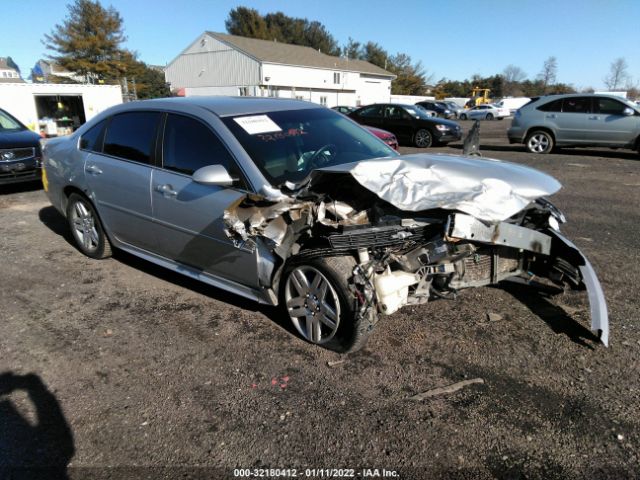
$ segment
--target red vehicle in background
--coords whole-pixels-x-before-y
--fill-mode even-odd
[[[368,130],[383,141],[388,145],[394,149],[398,151],[398,142],[396,136],[392,133],[375,127],[363,126]]]

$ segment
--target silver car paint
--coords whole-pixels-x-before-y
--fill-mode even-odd
[[[286,110],[317,108],[304,102],[264,100],[244,101],[237,99],[183,99],[140,102],[114,107],[102,113],[68,138],[50,141],[45,150],[46,169],[49,182],[48,195],[54,206],[64,214],[66,209],[65,188],[75,188],[85,193],[95,202],[99,214],[105,221],[105,228],[115,246],[173,270],[254,300],[275,304],[278,299],[258,286],[259,273],[258,262],[266,269],[271,261],[267,251],[234,244],[224,238],[221,221],[225,207],[248,193],[267,192],[275,196],[278,190],[268,183],[240,145],[217,116],[241,113],[262,113],[279,109]],[[213,186],[195,186],[188,176],[172,174],[153,166],[145,166],[82,151],[77,148],[80,136],[94,124],[115,113],[134,110],[158,110],[192,115],[210,124],[230,150],[248,181],[248,190],[226,189]],[[521,204],[528,199],[555,192],[560,186],[553,178],[531,169],[503,162],[488,160],[472,165],[476,160],[415,155],[393,160],[397,171],[412,175],[425,168],[442,173],[441,165],[452,166],[450,184],[460,183],[454,189],[431,178],[429,195],[417,190],[426,186],[419,179],[409,191],[387,178],[381,198],[394,199],[403,209],[437,208],[423,198],[442,193],[447,200],[437,205],[443,208],[462,208],[466,202],[477,207],[481,219],[483,210],[492,210],[485,199],[480,200],[485,185],[481,179],[493,179],[510,186],[514,199]],[[117,215],[130,215],[133,223],[143,218],[152,234],[168,240],[161,252],[152,240],[139,241],[111,228],[111,217],[104,214],[109,207],[113,210],[117,222],[127,222]],[[608,335],[606,307],[597,278],[586,262],[584,270],[592,306],[599,315],[596,321],[598,327]],[[122,182],[122,176],[135,175],[146,185],[135,186],[133,194],[124,187],[111,196],[101,190],[98,178],[107,179],[111,174]],[[378,188],[383,179],[377,171],[381,161],[364,161],[361,168],[354,168],[359,182]],[[499,212],[493,212],[485,218],[503,219],[514,206]],[[214,258],[201,253],[214,247],[221,255]],[[461,192],[471,186],[476,198],[470,198]],[[172,192],[156,190],[161,185],[169,185]],[[136,195],[142,204],[132,207]],[[423,203],[412,207],[413,199]],[[148,192],[148,200],[142,199]],[[117,194],[125,198],[117,200]]]

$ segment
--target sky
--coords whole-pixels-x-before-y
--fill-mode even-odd
[[[543,63],[550,56],[557,57],[559,82],[572,84],[577,88],[604,88],[603,78],[608,74],[611,62],[620,56],[625,58],[634,81],[640,83],[640,0],[404,0],[398,3],[388,0],[280,0],[247,0],[243,2],[227,0],[100,0],[104,6],[112,5],[122,15],[127,38],[126,47],[137,52],[141,60],[153,65],[166,65],[205,30],[225,32],[224,22],[232,8],[243,6],[254,8],[263,14],[280,11],[290,16],[320,21],[342,46],[350,37],[361,42],[376,41],[391,54],[402,52],[421,62],[427,73],[436,81],[442,78],[463,80],[475,74],[487,76],[499,73],[509,64],[518,65],[532,80],[541,71]],[[11,56],[26,76],[37,60],[47,53],[42,41],[45,33],[64,20],[70,0],[0,0],[1,13],[0,20],[0,56]]]

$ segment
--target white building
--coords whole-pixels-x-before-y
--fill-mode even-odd
[[[53,84],[0,83],[0,106],[27,126],[33,130],[42,132],[48,136],[63,135],[69,133],[104,110],[114,105],[122,103],[122,93],[120,85]]]
[[[0,83],[24,83],[24,81],[21,77],[19,72],[13,67],[9,65],[6,57],[0,57]]]
[[[327,55],[308,47],[211,32],[204,32],[165,68],[165,76],[173,91],[185,96],[200,95],[267,96],[307,100],[331,107],[337,105],[356,106],[390,101],[391,82],[396,76],[368,62]]]

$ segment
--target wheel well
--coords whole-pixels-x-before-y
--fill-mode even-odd
[[[79,188],[75,186],[70,185],[63,188],[64,197],[62,199],[63,203],[62,208],[66,215],[67,206],[68,204],[68,200],[72,193],[76,193],[90,200],[86,194]]]
[[[552,130],[546,127],[531,127],[531,128],[527,130],[525,137],[525,142],[532,132],[537,131],[543,131],[549,134],[552,138],[555,144],[556,139],[554,134]]]

